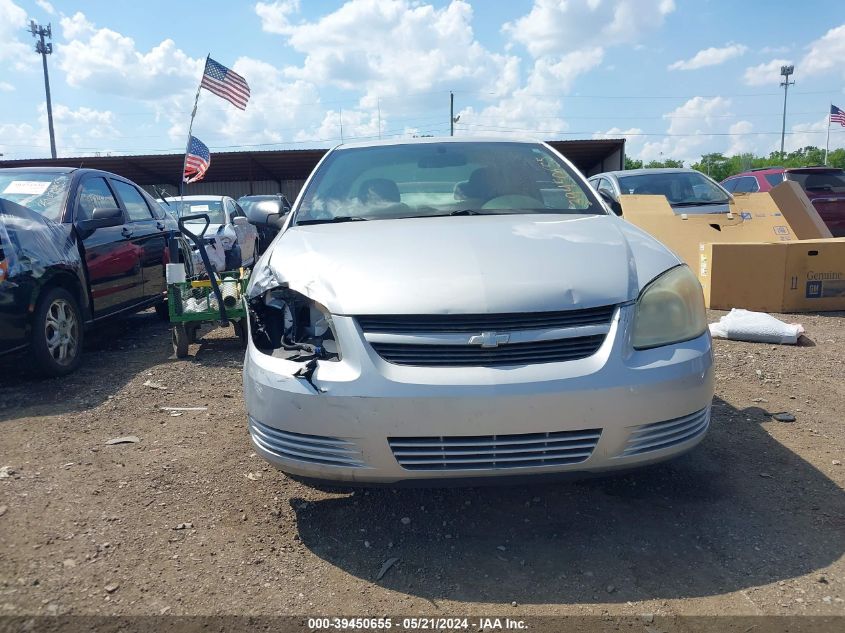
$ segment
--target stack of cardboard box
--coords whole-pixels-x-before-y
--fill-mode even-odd
[[[621,202],[624,218],[654,236],[670,248],[699,275],[708,307],[718,309],[742,308],[770,312],[803,312],[845,310],[845,238],[833,238],[802,189],[795,182],[784,182],[767,193],[736,195],[729,214],[677,215],[664,196],[622,195]]]

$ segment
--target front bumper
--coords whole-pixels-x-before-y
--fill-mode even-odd
[[[344,358],[338,362],[321,362],[311,378],[298,375],[304,364],[262,354],[249,340],[244,369],[244,390],[252,440],[257,452],[283,471],[308,478],[340,482],[391,483],[406,480],[472,478],[573,472],[596,473],[658,462],[687,451],[700,442],[707,430],[714,387],[710,333],[688,342],[650,350],[634,351],[627,340],[632,306],[618,308],[610,330],[598,352],[583,360],[502,368],[469,367],[453,368],[413,367],[388,364],[370,348],[352,317],[333,317]]]

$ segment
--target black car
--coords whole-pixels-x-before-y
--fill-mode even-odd
[[[181,259],[186,250],[175,223],[144,190],[125,178],[96,169],[46,168],[0,169],[0,355],[27,348],[38,369],[46,375],[67,375],[79,365],[85,329],[105,318],[128,314],[154,305],[161,315],[166,315],[165,263]]]
[[[273,240],[283,225],[286,218],[291,209],[291,204],[284,194],[275,194],[271,195],[252,195],[239,197],[238,202],[246,214],[248,220],[257,227],[259,236],[259,252],[263,253]],[[269,215],[273,217],[268,221]]]

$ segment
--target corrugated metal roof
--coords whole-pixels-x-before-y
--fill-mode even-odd
[[[215,152],[212,156],[212,165],[202,182],[263,181],[277,181],[301,180],[306,179],[327,149],[299,149],[295,150],[278,150]],[[0,167],[63,166],[96,168],[118,174],[141,185],[166,184],[178,186],[183,160],[183,154],[158,154],[154,155],[94,156],[51,159],[24,159],[0,161]],[[625,139],[599,139],[595,140],[566,140],[550,141],[549,144],[566,156],[585,173],[593,173],[597,165],[602,164],[602,170],[622,169]],[[604,160],[612,160],[613,164],[604,165]]]

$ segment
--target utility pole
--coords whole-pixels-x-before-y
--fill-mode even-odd
[[[458,122],[460,118],[460,115],[456,116],[454,114],[454,93],[450,91],[450,136],[454,136],[454,124]]]
[[[57,158],[52,112],[51,97],[47,61],[47,55],[52,54],[53,50],[52,43],[45,43],[45,37],[51,40],[51,26],[49,22],[46,28],[37,24],[32,19],[30,29],[32,36],[36,38],[35,52],[41,54],[42,59],[45,87],[49,131],[51,150],[51,155],[53,159]]]
[[[781,157],[783,159],[784,153],[785,130],[788,87],[795,84],[794,80],[790,83],[789,78],[794,72],[794,66],[792,65],[785,66],[781,66],[781,74],[785,80],[779,84],[784,88],[784,96],[783,117],[782,126],[781,147],[780,151]]]
[[[450,136],[454,136],[454,94],[450,90]]]

